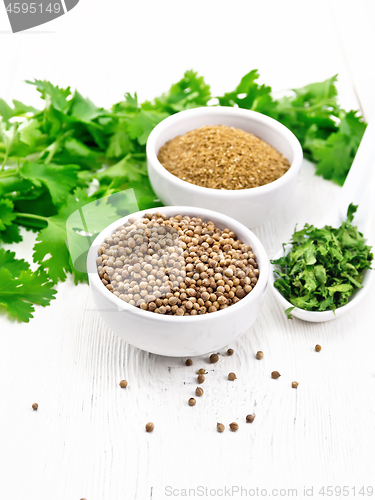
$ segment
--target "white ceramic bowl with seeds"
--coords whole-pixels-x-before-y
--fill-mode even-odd
[[[254,227],[264,223],[289,204],[297,184],[298,176],[302,164],[303,154],[302,149],[298,140],[292,132],[276,120],[257,112],[238,108],[216,106],[214,107],[204,107],[183,111],[169,117],[158,124],[151,133],[147,142],[147,155],[148,173],[153,189],[161,201],[166,205],[182,204],[210,209],[223,213],[240,221],[248,227]],[[277,149],[289,162],[291,166],[285,174],[271,183],[249,189],[231,190],[222,190],[203,187],[187,182],[172,174],[162,166],[158,159],[159,149],[168,141],[178,136],[207,125],[222,125],[235,127],[253,134]]]
[[[201,208],[177,206],[170,206],[145,210],[120,219],[108,226],[99,234],[90,247],[87,259],[87,266],[90,284],[97,309],[107,325],[125,341],[143,350],[166,356],[195,356],[215,352],[231,343],[250,328],[259,315],[264,299],[267,286],[270,264],[265,250],[259,239],[247,228],[236,220],[216,212]],[[160,212],[168,217],[180,214],[212,221],[219,229],[230,228],[243,243],[252,247],[260,271],[257,283],[251,292],[238,302],[225,309],[210,313],[193,316],[184,316],[164,315],[142,310],[125,302],[110,292],[103,284],[98,274],[96,261],[100,244],[130,217],[141,218],[146,213]]]

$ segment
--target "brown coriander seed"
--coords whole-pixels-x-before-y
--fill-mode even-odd
[[[192,358],[191,360],[190,358],[186,360],[185,363],[186,366],[191,366],[193,363]]]
[[[197,387],[195,391],[196,396],[200,397],[204,394],[204,390],[200,387]]]
[[[147,433],[148,432],[152,432],[154,429],[154,424],[152,422],[148,422],[145,427]]]
[[[232,372],[231,371],[228,375],[228,379],[231,381],[233,381],[237,379],[236,374]]]
[[[231,431],[236,432],[238,430],[239,426],[236,422],[232,422],[229,426],[231,430]]]
[[[34,411],[38,410],[38,404],[37,403],[33,403],[32,406],[32,408]]]
[[[227,354],[228,356],[232,356],[234,354],[234,350],[230,348],[230,349],[227,350]]]
[[[291,385],[293,389],[294,387],[296,389],[298,387],[299,383],[295,381],[293,381]]]
[[[217,431],[220,433],[224,432],[225,428],[225,426],[221,423],[217,423]]]
[[[198,383],[201,384],[205,381],[205,376],[203,374],[199,374],[197,378]]]
[[[265,354],[261,351],[258,351],[256,354],[256,359],[260,360],[263,359],[264,355]]]
[[[196,371],[198,372],[196,372],[198,375],[202,375],[206,374],[206,370],[203,368],[200,369]]]
[[[189,406],[194,406],[196,404],[196,400],[194,398],[190,398],[188,401]]]
[[[212,363],[214,363],[218,362],[219,358],[218,354],[214,353],[215,354],[211,354],[209,360],[210,358],[210,362]]]
[[[274,371],[271,373],[271,377],[274,379],[278,379],[281,375],[278,371]]]
[[[250,414],[246,416],[246,422],[248,423],[252,423],[254,421],[255,417],[253,414]]]
[[[315,351],[318,352],[320,352],[322,348],[321,347],[318,343],[315,347]]]
[[[128,384],[129,383],[125,380],[121,380],[119,384],[120,387],[122,388],[126,388]]]

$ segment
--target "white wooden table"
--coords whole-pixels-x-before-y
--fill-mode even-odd
[[[142,352],[120,340],[106,327],[94,309],[88,286],[68,281],[59,285],[57,299],[46,309],[38,307],[31,324],[19,324],[0,316],[0,498],[6,500],[90,500],[157,499],[184,496],[236,498],[256,496],[325,498],[318,493],[322,486],[349,487],[349,493],[335,498],[362,498],[360,487],[375,487],[375,441],[374,286],[360,305],[346,316],[325,324],[309,324],[296,320],[288,321],[269,291],[257,324],[232,346],[236,353],[211,366],[205,358],[194,359],[193,367],[185,367],[183,359],[165,358]],[[138,2],[84,0],[67,15],[30,33],[12,35],[4,11],[0,5],[1,97],[39,104],[35,90],[23,83],[23,79],[46,78],[62,86],[71,84],[98,104],[108,106],[121,99],[123,92],[137,90],[141,98],[151,98],[165,89],[191,67],[204,74],[215,94],[232,89],[248,70],[259,67],[263,81],[278,90],[296,87],[339,73],[340,100],[348,108],[359,108],[359,101],[368,120],[373,106],[373,60],[374,38],[370,24],[375,12],[371,0],[354,2],[316,1],[252,2],[177,1]],[[314,175],[314,166],[304,163],[295,200],[276,219],[255,229],[270,257],[291,234],[295,224],[316,223],[331,206],[341,188]],[[186,404],[196,388],[195,369],[207,368],[204,396],[192,408]],[[12,247],[19,257],[31,259],[33,235],[24,232],[24,243]],[[155,423],[155,431],[149,435],[143,428],[149,420]],[[216,432],[216,422],[223,422],[228,428],[222,435]],[[240,424],[237,434],[227,430],[233,420]],[[225,377],[232,370],[239,380],[230,384]],[[245,424],[245,415],[255,412],[254,424]],[[274,369],[283,375],[277,382],[269,376]],[[258,349],[265,352],[262,362],[253,357]],[[123,377],[130,383],[125,391],[118,386]],[[296,391],[290,387],[293,379],[301,383]],[[37,413],[30,408],[33,402],[40,404]],[[320,353],[313,351],[317,342],[323,347]]]

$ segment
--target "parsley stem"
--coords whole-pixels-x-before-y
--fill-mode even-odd
[[[35,214],[21,213],[15,212],[16,217],[20,217],[36,219],[46,221],[44,222],[48,222],[48,217],[46,217]]]

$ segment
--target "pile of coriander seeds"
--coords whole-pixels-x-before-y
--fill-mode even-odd
[[[250,293],[258,281],[259,273],[256,257],[253,253],[251,247],[245,244],[228,228],[220,229],[211,221],[205,221],[198,217],[178,215],[167,218],[166,215],[157,212],[153,214],[146,214],[140,219],[130,218],[99,246],[97,262],[97,271],[104,286],[120,299],[143,310],[161,314],[183,316],[198,315],[215,312],[226,308],[236,303]]]

